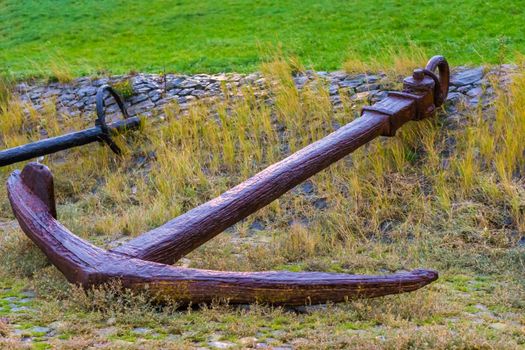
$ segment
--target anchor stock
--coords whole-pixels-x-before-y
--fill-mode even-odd
[[[95,123],[95,127],[84,130],[42,140],[28,144],[0,151],[0,166],[4,166],[45,155],[99,141],[106,143],[114,153],[120,154],[122,150],[112,141],[112,136],[128,130],[138,129],[141,122],[139,117],[129,117],[121,97],[114,89],[106,84],[98,89],[96,96],[96,101],[97,119]],[[107,125],[105,118],[104,103],[104,96],[107,91],[115,100],[124,118],[125,119]]]

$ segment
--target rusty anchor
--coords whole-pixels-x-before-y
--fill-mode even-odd
[[[181,304],[209,302],[215,299],[225,299],[232,303],[245,303],[260,302],[281,305],[298,305],[344,301],[348,299],[376,297],[416,290],[436,280],[439,274],[431,270],[414,270],[409,272],[373,276],[336,273],[271,271],[261,272],[242,272],[216,271],[175,267],[170,265],[232,225],[266,205],[306,179],[379,136],[393,136],[398,128],[410,120],[419,120],[431,116],[447,97],[450,71],[447,62],[441,55],[431,58],[425,70],[415,70],[413,76],[405,79],[403,92],[390,92],[386,98],[373,106],[364,108],[361,116],[333,133],[274,164],[216,198],[114,249],[103,250],[74,235],[57,220],[52,175],[46,166],[34,163],[29,164],[21,171],[13,171],[7,182],[8,195],[14,213],[22,229],[38,246],[71,283],[79,284],[86,288],[116,279],[120,280],[123,286],[135,290],[148,290],[157,298],[175,300]],[[439,69],[439,77],[433,72]]]
[[[96,99],[96,107],[97,117],[94,127],[60,136],[49,138],[12,148],[0,151],[0,166],[4,166],[31,159],[63,150],[84,145],[97,141],[106,143],[114,153],[121,154],[121,150],[112,139],[112,136],[130,130],[139,129],[141,121],[139,117],[129,117],[122,98],[118,92],[108,85],[103,85],[97,90]],[[104,96],[107,91],[115,100],[124,118],[125,119],[109,124],[106,123]]]

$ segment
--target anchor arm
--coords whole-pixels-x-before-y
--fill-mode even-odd
[[[300,305],[343,301],[356,298],[367,298],[413,291],[430,283],[438,278],[437,272],[429,270],[414,270],[410,272],[381,276],[354,275],[337,273],[272,271],[258,272],[229,272],[182,268],[131,258],[125,255],[103,250],[74,235],[55,219],[53,212],[54,195],[52,191],[52,177],[48,168],[40,164],[30,163],[21,172],[17,171],[10,176],[7,182],[8,195],[15,215],[23,231],[34,241],[50,260],[66,277],[69,281],[87,288],[118,279],[124,287],[139,291],[146,290],[161,301],[166,300],[174,300],[182,305],[192,303],[209,303],[216,299],[227,300],[231,303],[245,303],[260,302],[278,305]],[[41,180],[29,183],[29,179],[37,179]]]

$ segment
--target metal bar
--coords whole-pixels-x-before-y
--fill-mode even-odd
[[[103,141],[104,132],[100,126],[95,127],[84,130],[42,140],[32,143],[0,151],[0,166],[4,166],[15,163],[35,158],[41,156],[54,153],[63,150],[87,144],[98,141]],[[122,133],[125,130],[130,130],[137,129],[140,124],[140,120],[137,116],[106,125],[112,134]]]

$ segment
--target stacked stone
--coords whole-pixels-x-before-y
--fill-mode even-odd
[[[164,75],[152,74],[123,75],[106,78],[95,78],[83,77],[66,84],[58,83],[46,83],[24,82],[17,85],[16,90],[22,101],[29,103],[38,111],[49,101],[54,101],[58,113],[72,116],[93,113],[95,109],[95,97],[97,88],[104,84],[115,85],[126,81],[130,83],[133,93],[126,101],[129,114],[150,116],[155,113],[161,113],[164,106],[175,100],[183,110],[193,100],[222,95],[224,91],[245,86],[251,86],[260,91],[268,88],[264,77],[259,72],[246,75],[233,73],[209,75],[205,74],[187,75],[168,74]],[[315,80],[321,79],[325,82],[334,107],[342,106],[341,96],[345,95],[355,100],[360,100],[372,104],[386,96],[386,91],[393,88],[384,73],[372,74],[349,74],[343,71],[329,72],[307,71],[294,76],[295,84],[299,90]],[[516,67],[509,65],[503,65],[485,73],[483,67],[470,68],[466,67],[459,67],[455,69],[451,79],[451,85],[448,100],[453,102],[464,100],[471,106],[475,106],[480,102],[488,101],[493,92],[487,77],[496,74],[509,75]],[[118,112],[118,108],[113,99],[108,97],[106,101],[108,115]],[[483,101],[484,95],[489,97]]]

